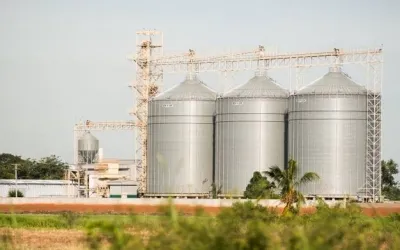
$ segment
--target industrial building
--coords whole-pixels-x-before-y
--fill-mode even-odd
[[[341,198],[351,196],[375,202],[381,200],[381,104],[383,55],[382,48],[361,50],[345,50],[335,48],[329,51],[298,53],[279,53],[275,51],[266,51],[262,45],[256,50],[212,56],[197,55],[191,48],[188,53],[163,56],[163,32],[151,30],[137,31],[137,54],[130,59],[136,64],[136,82],[130,86],[134,90],[135,106],[131,114],[136,118],[132,121],[80,122],[74,127],[75,159],[76,169],[71,171],[69,178],[84,184],[83,188],[79,183],[79,195],[109,197],[112,184],[125,181],[137,181],[138,196],[157,197],[167,196],[184,197],[208,197],[212,183],[222,187],[221,197],[234,196],[241,197],[254,171],[264,171],[275,165],[284,168],[289,158],[296,160],[299,166],[299,175],[311,171],[320,174],[321,180],[301,187],[301,191],[308,197],[320,196],[328,198]],[[125,167],[120,161],[106,161],[99,152],[99,142],[90,133],[90,131],[123,130],[136,131],[137,145],[131,165]],[[202,72],[231,72],[236,71],[251,71],[257,74],[247,82],[224,93],[216,93],[199,80]],[[166,91],[161,90],[164,73],[182,73],[188,76],[183,82]],[[303,74],[309,67],[322,67],[330,71],[311,84],[303,85]],[[357,83],[341,70],[350,64],[361,66],[366,72],[366,79]],[[289,88],[283,88],[266,73],[274,69],[288,70]]]
[[[68,197],[73,196],[78,194],[78,186],[70,181],[64,180],[9,180],[2,179],[0,182],[0,198],[8,197],[10,191],[18,190],[22,193],[23,197],[29,198],[50,197]]]
[[[137,192],[138,186],[136,181],[129,180],[125,181],[117,180],[116,181],[112,181],[108,182],[109,190],[109,197],[112,198],[137,198]]]
[[[105,159],[103,156],[103,149],[99,147],[99,140],[88,131],[85,131],[77,142],[78,146],[77,148],[78,162],[77,164],[70,166],[67,175],[67,180],[68,180],[78,187],[78,191],[72,197],[110,197],[112,191],[117,184],[124,186],[135,186],[137,190],[137,161],[133,160],[109,159]],[[127,194],[131,197],[138,195],[132,191]],[[123,193],[113,193],[114,197],[116,195],[123,196]]]

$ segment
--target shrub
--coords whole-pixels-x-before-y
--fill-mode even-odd
[[[16,191],[17,193],[17,197],[24,197],[23,193],[19,190],[10,190],[8,193],[8,197],[16,197]]]

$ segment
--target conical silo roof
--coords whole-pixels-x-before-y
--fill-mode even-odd
[[[342,71],[339,67],[331,67],[328,73],[324,75],[324,76],[313,83],[299,90],[296,94],[328,94],[326,95],[333,94],[331,95],[338,94],[366,94],[367,92],[366,88],[356,83],[352,80],[345,74]]]
[[[82,140],[91,141],[97,141],[99,140],[88,131],[86,131],[82,136],[80,139]]]
[[[248,81],[248,82],[233,89],[224,94],[223,97],[230,98],[234,97],[237,98],[285,98],[289,96],[289,92],[281,87],[271,78],[265,75],[256,75]]]
[[[192,76],[186,78],[183,82],[160,94],[153,98],[153,100],[215,100],[217,94],[196,77]]]
[[[98,146],[99,140],[88,131],[86,131],[78,141],[78,150],[98,150],[99,144]]]

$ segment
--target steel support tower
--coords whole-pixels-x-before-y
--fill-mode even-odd
[[[382,176],[381,172],[382,134],[382,73],[383,66],[382,63],[375,62],[368,65],[367,100],[367,138],[366,177],[366,198],[370,199],[374,202],[381,200],[381,180]]]
[[[151,64],[153,58],[160,58],[163,54],[163,36],[162,32],[153,30],[144,30],[136,32],[136,46],[137,52],[136,56],[133,60],[136,64],[136,82],[130,86],[134,91],[136,102],[130,114],[136,118],[136,125],[138,129],[137,143],[138,147],[135,152],[136,158],[141,160],[138,191],[140,195],[144,194],[146,190],[147,160],[147,137],[148,103],[151,97],[155,96],[159,91],[162,85],[163,72],[161,67],[156,67],[152,62]]]

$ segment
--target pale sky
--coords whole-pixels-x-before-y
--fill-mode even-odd
[[[188,1],[179,0],[159,1],[116,0],[112,1],[88,0],[0,0],[0,152],[7,152],[27,157],[38,158],[54,154],[69,162],[73,161],[73,125],[80,119],[99,121],[132,119],[128,113],[133,103],[132,93],[127,86],[135,79],[135,69],[133,64],[125,59],[128,54],[135,52],[135,32],[141,28],[157,29],[164,32],[164,50],[166,54],[184,52],[194,48],[198,54],[205,54],[252,50],[259,45],[276,46],[281,51],[326,51],[335,48],[362,48],[384,46],[385,55],[383,95],[384,108],[383,135],[383,158],[400,161],[398,100],[400,96],[399,74],[400,46],[400,2],[395,0],[345,0],[327,1],[323,0],[237,1],[220,1],[216,0]],[[103,132],[94,134],[100,141],[105,157],[133,158],[134,137],[132,132]],[[254,72],[247,72],[226,77],[213,73],[199,75],[211,87],[218,91],[223,91],[222,81],[230,87],[244,83]],[[165,75],[164,85],[168,87],[181,81],[185,75]],[[284,87],[289,87],[288,78],[281,72],[272,72]],[[356,80],[362,81],[362,73],[344,68]],[[307,80],[311,81],[322,75],[309,75]],[[323,74],[328,69],[322,69],[318,74]]]

